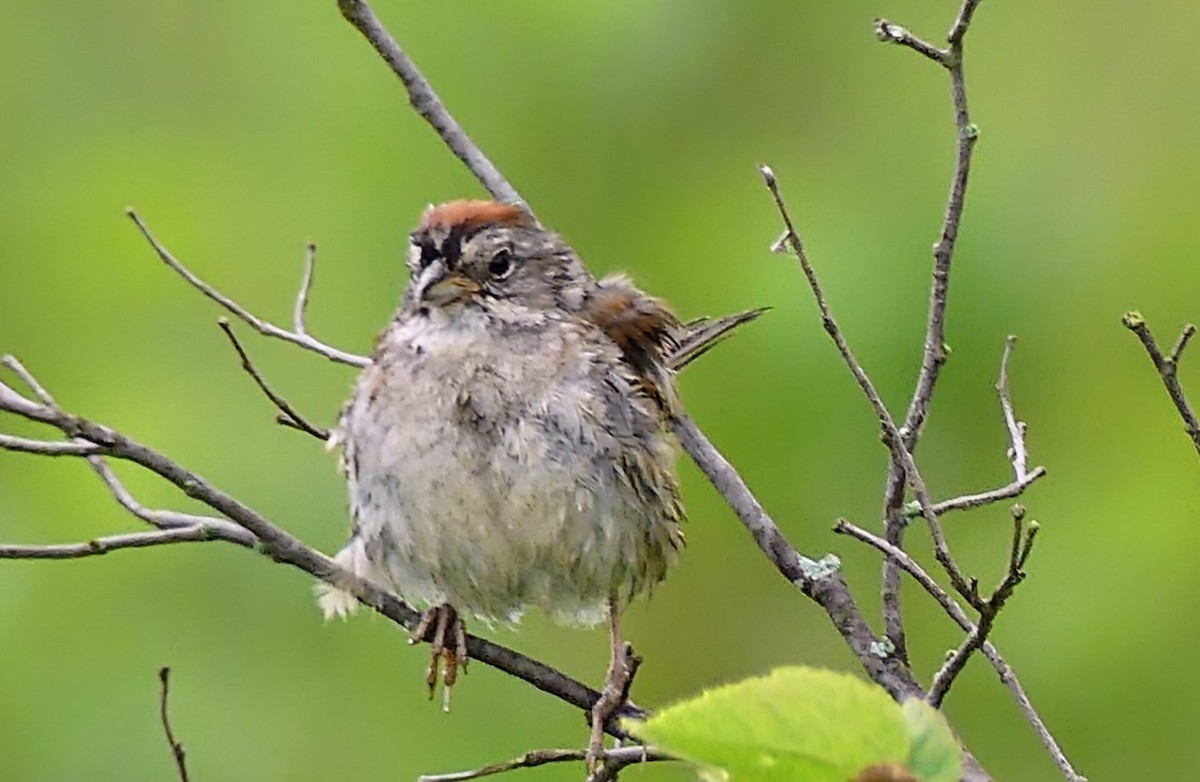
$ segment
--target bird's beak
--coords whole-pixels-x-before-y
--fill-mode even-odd
[[[464,300],[481,291],[481,287],[475,282],[458,271],[448,271],[442,260],[436,260],[420,273],[416,285],[416,298],[425,303],[436,306],[441,306],[454,302]]]

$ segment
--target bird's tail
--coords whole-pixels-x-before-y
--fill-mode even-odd
[[[764,314],[770,308],[758,308],[718,318],[701,317],[683,324],[674,339],[675,345],[667,356],[667,362],[671,369],[678,371],[705,353],[740,327]]]

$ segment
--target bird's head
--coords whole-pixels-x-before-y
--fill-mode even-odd
[[[412,235],[407,261],[411,277],[404,304],[416,310],[438,308],[451,312],[457,306],[470,306],[501,299],[532,309],[560,308],[570,311],[578,309],[594,282],[577,257],[558,235],[539,226],[529,213],[517,206],[493,201],[458,200],[427,208]]]

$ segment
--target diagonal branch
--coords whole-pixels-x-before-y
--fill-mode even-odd
[[[84,441],[96,446],[95,454],[131,462],[159,476],[229,520],[211,519],[202,524],[119,537],[137,542],[121,544],[121,548],[198,539],[201,530],[219,539],[255,548],[275,560],[287,564],[350,593],[363,603],[401,626],[412,630],[420,620],[420,613],[394,595],[358,577],[276,525],[251,508],[169,458],[115,430],[22,395],[8,385],[0,381],[0,410],[58,429],[73,442]],[[468,636],[467,642],[470,658],[505,672],[588,713],[600,693],[545,664],[510,649],[474,636]],[[644,718],[648,712],[627,700],[607,727],[608,733],[622,738],[619,720],[626,717]],[[29,558],[54,547],[7,546],[0,549],[0,558]],[[146,515],[170,512],[142,511],[138,518],[163,521],[172,517]],[[44,558],[92,555],[88,553],[48,554]],[[114,494],[130,511],[139,504],[122,501],[122,495],[114,489]]]
[[[286,330],[255,316],[235,301],[214,288],[194,274],[180,262],[161,244],[134,210],[130,207],[126,212],[161,260],[192,286],[263,335],[292,343],[335,362],[358,367],[366,366],[369,362],[368,358],[345,352],[319,341],[305,333]],[[308,289],[304,286],[302,293]]]
[[[684,415],[672,423],[684,449],[749,530],[760,548],[780,573],[821,605],[871,678],[899,699],[923,692],[908,669],[893,659],[882,659],[873,651],[876,638],[856,605],[839,571],[835,556],[816,560],[801,555],[784,537],[737,472],[690,419]],[[415,109],[430,123],[441,138],[494,197],[529,207],[520,195],[454,121],[422,75],[364,1],[356,0],[337,0],[343,16],[365,36],[403,82]]]
[[[281,396],[272,389],[256,368],[233,331],[228,319],[223,317],[218,320],[218,324],[229,340],[240,360],[243,370],[248,373],[262,392],[281,412],[278,421],[282,424],[306,433],[322,441],[328,441],[330,435],[328,430],[310,424]],[[297,304],[297,333],[302,333],[303,321],[302,308]]]
[[[1008,568],[1004,578],[987,601],[978,623],[962,643],[945,661],[933,678],[925,700],[936,708],[940,707],[951,686],[971,656],[986,641],[999,613],[1016,588],[1025,578],[1024,566],[1031,552],[1039,527],[1036,521],[1024,526],[1025,508],[1017,504],[1012,511],[1014,527]]]
[[[1013,467],[1014,480],[1005,486],[986,492],[962,496],[936,503],[932,508],[939,516],[948,511],[976,508],[1019,496],[1034,482],[1046,474],[1046,469],[1041,466],[1028,470],[1028,450],[1026,444],[1026,424],[1016,418],[1009,381],[1009,365],[1017,338],[1010,335],[1006,341],[996,388],[1001,404],[1001,410],[1010,441],[1008,455]],[[920,515],[921,509],[915,502],[904,508],[905,517]]]
[[[786,227],[786,239],[798,261],[813,293],[820,313],[823,325],[874,411],[881,426],[884,440],[892,455],[892,463],[900,466],[901,473],[908,477],[933,539],[935,555],[950,579],[954,589],[974,606],[980,601],[973,584],[967,580],[951,554],[922,477],[889,411],[860,363],[851,350],[833,314],[782,196],[776,176],[768,166],[761,166],[760,170]]]
[[[964,610],[937,583],[919,564],[900,548],[842,519],[833,527],[836,533],[848,535],[876,548],[905,572],[909,573],[961,628],[969,634],[973,634],[978,630]],[[1087,778],[1076,771],[1031,702],[1014,671],[991,642],[985,640],[981,642],[980,650],[996,670],[1002,683],[1010,690],[1020,710],[1065,778],[1069,782],[1087,782]]]
[[[447,146],[496,199],[519,205],[530,212],[526,202],[483,152],[471,140],[445,107],[421,72],[381,23],[369,5],[364,0],[338,0],[338,7],[342,14],[371,44],[392,70],[401,80],[414,110],[429,123]]]
[[[1182,331],[1174,347],[1164,356],[1142,315],[1137,312],[1129,312],[1123,318],[1123,324],[1139,338],[1159,375],[1169,396],[1183,421],[1185,430],[1200,455],[1200,423],[1186,396],[1177,376],[1177,364],[1187,346],[1197,329],[1194,324],[1187,324]]]

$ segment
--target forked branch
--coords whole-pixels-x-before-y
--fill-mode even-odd
[[[1129,312],[1123,318],[1123,324],[1139,338],[1162,381],[1167,393],[1183,421],[1185,430],[1194,445],[1198,455],[1200,455],[1200,423],[1194,410],[1189,402],[1177,376],[1178,362],[1197,330],[1194,324],[1186,324],[1177,341],[1165,356],[1141,314],[1137,312]]]

